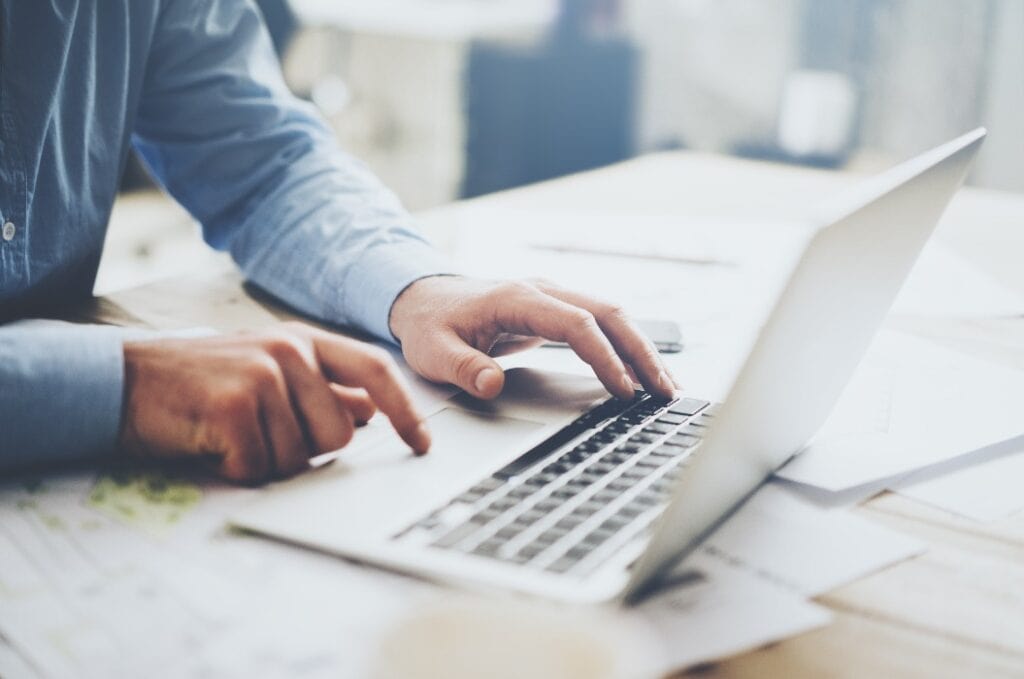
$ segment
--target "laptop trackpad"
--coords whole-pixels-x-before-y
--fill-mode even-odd
[[[433,439],[433,445],[429,456],[480,458],[482,451],[495,451],[504,450],[510,447],[520,446],[537,431],[545,426],[542,423],[492,414],[476,412],[456,407],[446,407],[428,418],[428,423]]]
[[[524,443],[543,435],[544,423],[472,411],[450,405],[427,418],[433,441],[429,454],[414,458],[407,445],[385,425],[374,432],[362,432],[352,447],[341,451],[335,463],[272,488],[261,501],[246,510],[241,525],[305,542],[328,545],[375,536],[379,539],[405,522],[465,489],[488,473],[499,468],[525,450]]]

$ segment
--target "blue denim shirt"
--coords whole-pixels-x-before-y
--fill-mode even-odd
[[[446,271],[446,264],[417,233],[399,202],[364,166],[338,149],[330,131],[309,106],[288,93],[259,14],[249,0],[0,0],[0,319],[35,314],[51,305],[90,296],[109,216],[129,148],[137,148],[159,182],[201,223],[207,243],[230,252],[248,279],[301,310],[328,321],[357,327],[391,340],[387,321],[392,301],[413,280]],[[123,387],[122,330],[92,326],[8,324],[0,327],[0,469],[23,463],[77,458],[112,450],[119,429]]]

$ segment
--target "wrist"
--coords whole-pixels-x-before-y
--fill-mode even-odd
[[[431,296],[435,296],[438,288],[458,276],[448,274],[436,274],[417,279],[404,288],[398,295],[393,302],[389,313],[388,322],[389,329],[394,338],[401,344],[405,335],[415,326],[417,313],[422,311],[427,306],[427,301]]]

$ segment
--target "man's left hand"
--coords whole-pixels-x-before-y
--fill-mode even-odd
[[[390,328],[401,343],[406,360],[419,374],[433,381],[452,383],[480,398],[490,399],[501,393],[505,375],[493,357],[536,345],[545,340],[566,342],[592,369],[610,393],[625,399],[634,395],[634,381],[639,381],[647,391],[669,398],[677,387],[653,345],[619,307],[561,288],[547,281],[489,281],[452,276],[437,276],[418,280],[401,293],[391,308]]]

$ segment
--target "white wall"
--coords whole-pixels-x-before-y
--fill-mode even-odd
[[[996,188],[1024,191],[1024,3],[1020,0],[999,0],[994,17],[991,51],[987,74],[988,91],[983,104],[983,122],[989,127],[991,135],[986,145],[984,154],[979,160],[974,175],[975,183]]]

